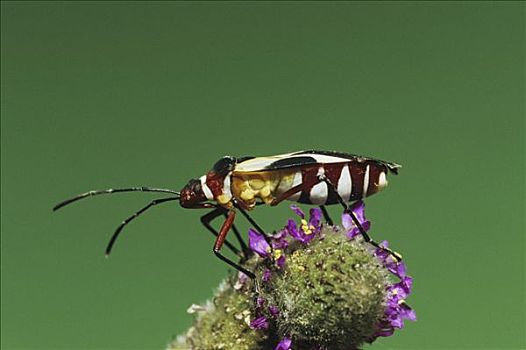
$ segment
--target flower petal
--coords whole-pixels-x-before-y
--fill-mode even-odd
[[[253,329],[266,329],[269,327],[269,323],[267,318],[265,316],[261,316],[251,321],[249,326]]]
[[[402,278],[401,284],[408,295],[411,291],[413,283],[413,278],[409,276],[406,276]]]
[[[406,266],[404,262],[400,262],[397,264],[396,271],[396,275],[401,278],[404,278],[406,275]]]
[[[266,241],[263,235],[259,234],[255,229],[250,228],[248,233],[249,239],[249,245],[252,251],[256,252],[256,253],[262,257],[268,257],[269,255],[270,247],[268,243]]]
[[[316,237],[316,235],[317,231],[314,231],[310,234],[305,234],[302,240],[300,241],[304,244],[306,244],[308,243]]]
[[[275,262],[278,267],[281,268],[285,265],[286,257],[285,255],[281,255]]]
[[[297,226],[295,221],[291,219],[289,219],[287,225],[287,229],[289,233],[294,239],[302,241],[303,239],[304,234],[303,231],[299,230]]]
[[[375,253],[374,253],[381,261],[385,266],[387,262],[386,261],[390,255],[386,250],[379,247],[380,248],[376,248]],[[388,241],[384,240],[379,244],[381,247],[388,248]]]
[[[349,214],[344,212],[342,215],[341,222],[342,220],[342,225],[346,231],[347,231],[353,228],[353,226],[355,226],[353,221],[350,215]]]
[[[290,208],[299,216],[303,219],[305,218],[305,214],[304,213],[299,207],[295,205],[291,205]]]
[[[276,306],[273,305],[269,306],[269,311],[272,316],[275,316],[279,314],[279,308]]]
[[[319,229],[319,227],[321,223],[322,212],[321,209],[317,208],[311,208],[310,211],[310,215],[309,224]]]
[[[366,232],[370,229],[371,223],[365,218],[364,205],[363,201],[357,202],[350,208],[357,220]],[[349,213],[342,213],[342,225],[347,232],[347,238],[351,239],[357,236],[360,232],[358,227],[354,221]]]
[[[360,230],[356,227],[347,232],[347,237],[350,239],[352,239],[360,234]]]
[[[265,299],[262,297],[257,297],[256,301],[256,305],[258,308],[264,305],[265,303]]]
[[[403,303],[400,306],[401,310],[400,314],[401,318],[406,319],[410,319],[408,320],[415,321],[416,319],[416,314],[414,310],[410,308],[407,304]]]
[[[390,323],[392,327],[402,329],[404,326],[403,320],[397,315],[398,316],[394,316],[390,321]]]
[[[283,229],[279,231],[272,235],[272,239],[279,241],[285,239],[287,235],[287,229]]]
[[[279,342],[275,349],[276,350],[290,350],[291,348],[292,343],[291,339],[287,338],[285,338]]]
[[[360,223],[366,221],[365,214],[365,205],[363,201],[359,201],[355,203],[350,208],[357,218]]]
[[[270,280],[272,273],[270,269],[265,269],[262,276],[262,281],[264,282],[268,282]]]
[[[286,239],[282,238],[278,239],[274,239],[273,237],[272,242],[272,247],[275,249],[282,249],[282,250],[288,247],[289,243]]]

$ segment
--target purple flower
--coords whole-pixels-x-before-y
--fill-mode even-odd
[[[284,249],[288,246],[288,242],[285,238],[285,234],[281,231],[277,234],[271,237],[270,236],[271,244],[270,246],[264,236],[255,230],[250,228],[248,233],[249,237],[249,246],[251,250],[255,252],[260,256],[264,258],[271,258],[275,262],[278,267],[283,267],[285,263],[285,258]]]
[[[271,247],[270,246],[265,239],[265,237],[257,232],[257,231],[251,228],[250,228],[248,233],[249,239],[249,247],[255,252],[262,257],[268,257],[271,251]]]
[[[256,302],[256,307],[260,308],[261,307],[265,304],[265,299],[262,297],[257,297]]]
[[[365,205],[363,201],[359,201],[354,204],[350,208],[354,214],[358,221],[364,229],[367,232],[370,228],[371,223],[365,217],[365,213],[364,211]],[[360,234],[360,231],[358,227],[355,223],[350,214],[346,213],[342,213],[342,224],[347,234],[347,238],[351,239]]]
[[[400,315],[402,318],[403,319],[407,319],[412,321],[416,321],[417,318],[416,315],[415,311],[404,302],[400,304],[401,310]]]
[[[262,280],[263,282],[267,282],[269,281],[272,274],[271,270],[269,269],[265,269],[262,276]]]
[[[289,243],[286,238],[287,230],[282,230],[272,236],[273,258],[276,264],[280,268],[284,266],[286,257],[284,253],[286,248],[288,247]]]
[[[385,337],[392,335],[396,328],[400,329],[404,327],[404,320],[416,320],[416,313],[404,302],[411,292],[413,280],[411,276],[407,276],[405,263],[396,261],[390,253],[381,248],[377,248],[374,253],[383,265],[387,268],[389,272],[398,277],[401,280],[397,283],[392,284],[387,287],[387,294],[386,307],[383,320],[379,323],[379,328],[375,335],[375,338],[381,336]],[[389,242],[383,241],[380,245],[387,248]]]
[[[269,310],[270,314],[274,317],[279,314],[279,308],[277,306],[271,305],[270,307],[269,305]]]
[[[286,227],[287,232],[295,239],[305,244],[309,243],[321,230],[321,217],[322,213],[319,208],[312,208],[310,211],[310,218],[308,222],[305,218],[305,215],[301,209],[294,205],[292,205],[291,208],[297,215],[301,217],[300,225],[299,227],[293,219],[289,219]]]
[[[300,216],[303,219],[305,219],[305,215],[303,211],[297,206],[295,205],[291,205],[290,208],[291,209],[296,213],[296,215]]]
[[[238,273],[238,278],[233,287],[237,290],[241,289],[243,287],[247,281],[249,277],[245,274],[241,272]]]
[[[391,285],[387,287],[388,297],[388,303],[393,302],[397,303],[401,300],[405,300],[411,292],[412,284],[412,278],[407,276],[399,282]]]
[[[276,258],[275,262],[278,267],[281,268],[285,265],[285,262],[286,258],[282,251],[278,250],[276,250],[277,253],[275,257]]]
[[[276,350],[290,350],[291,348],[292,342],[290,338],[285,338],[279,342],[275,349]]]
[[[416,320],[416,314],[402,299],[397,302],[393,302],[393,300],[388,300],[388,305],[385,312],[386,320],[387,321],[386,328],[392,327],[393,328],[398,328],[400,329],[404,327],[404,320],[408,319],[413,321]]]
[[[406,275],[406,267],[404,262],[398,262],[396,265],[395,270],[393,273],[398,277],[400,278],[404,278]]]
[[[380,262],[393,274],[398,277],[403,278],[406,274],[406,268],[404,262],[398,262],[393,256],[390,252],[382,248],[388,248],[388,241],[384,241],[380,243],[380,247],[376,248],[374,253],[377,258],[379,258]]]
[[[287,236],[287,229],[283,229],[271,236],[272,242],[272,247],[276,249],[284,249],[288,247],[289,243],[286,238]]]
[[[376,257],[377,256],[385,265],[386,260],[388,259],[390,255],[389,252],[384,249],[380,248],[382,247],[387,249],[389,244],[388,241],[384,240],[379,245],[381,246],[377,248],[376,249],[374,253]]]
[[[267,318],[265,316],[261,316],[251,321],[249,326],[253,329],[266,329],[269,327],[269,323]]]

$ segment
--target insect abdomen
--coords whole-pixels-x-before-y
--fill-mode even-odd
[[[388,169],[385,165],[374,161],[366,161],[362,162],[354,161],[349,162],[326,164],[322,164],[302,170],[302,180],[303,184],[316,183],[312,186],[308,186],[303,190],[298,198],[290,198],[301,203],[320,205],[328,205],[338,203],[338,199],[336,194],[327,183],[317,181],[318,176],[326,176],[336,189],[337,194],[346,202],[352,202],[371,195],[379,191],[387,186],[386,174]]]

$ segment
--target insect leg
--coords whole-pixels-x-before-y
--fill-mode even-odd
[[[324,205],[320,205],[319,207],[321,210],[325,220],[327,223],[327,224],[332,226],[333,224],[333,222],[325,206]]]
[[[249,222],[252,226],[254,226],[259,233],[265,236],[267,236],[266,232],[259,226],[245,210],[238,206],[236,207]]]
[[[307,187],[304,183],[301,183],[291,188],[274,199],[273,200],[270,205],[275,206],[297,193],[303,191],[303,189]]]
[[[113,246],[116,240],[123,229],[126,225],[143,213],[150,208],[158,204],[170,201],[178,200],[180,197],[169,197],[167,198],[156,199],[152,201],[147,205],[123,221],[118,227],[111,238],[107,246],[106,251],[106,257],[110,254]]]
[[[250,251],[247,246],[240,233],[236,226],[233,223],[232,225],[232,230],[234,233],[243,253],[244,258],[247,260],[250,254]],[[226,210],[225,211],[224,213],[225,219],[228,217],[228,214]]]
[[[210,223],[215,219],[223,214],[227,214],[225,208],[219,207],[206,214],[201,217],[201,222],[216,238],[220,235],[217,231]],[[231,243],[226,239],[224,243],[233,253],[243,259],[243,256],[239,249],[237,248]]]
[[[225,241],[227,234],[233,223],[235,218],[235,211],[231,210],[233,211],[229,211],[227,217],[222,226],[216,239],[213,249],[214,254],[221,260],[225,262],[239,271],[243,273],[252,279],[256,281],[256,277],[253,272],[249,271],[221,254],[220,251]]]
[[[351,216],[351,218],[358,228],[365,241],[371,244],[377,248],[381,249],[389,253],[392,257],[399,262],[403,259],[402,258],[400,254],[392,250],[387,247],[382,246],[371,238],[365,231],[363,227],[359,222],[355,215],[350,208],[348,208],[344,211],[347,213]]]
[[[375,241],[369,236],[348,205],[341,197],[338,192],[336,188],[332,182],[324,176],[320,176],[320,180],[325,182],[331,189],[335,193],[337,198],[339,202],[344,208],[344,212],[350,215],[353,221],[359,230],[361,234],[365,241],[380,249],[386,251],[394,257],[397,261],[401,261],[402,259],[400,254],[386,247],[382,246]]]

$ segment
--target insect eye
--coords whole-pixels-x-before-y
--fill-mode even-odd
[[[237,159],[233,158],[235,157],[225,156],[215,163],[213,167],[213,171],[218,174],[225,175],[229,172],[233,170]]]

